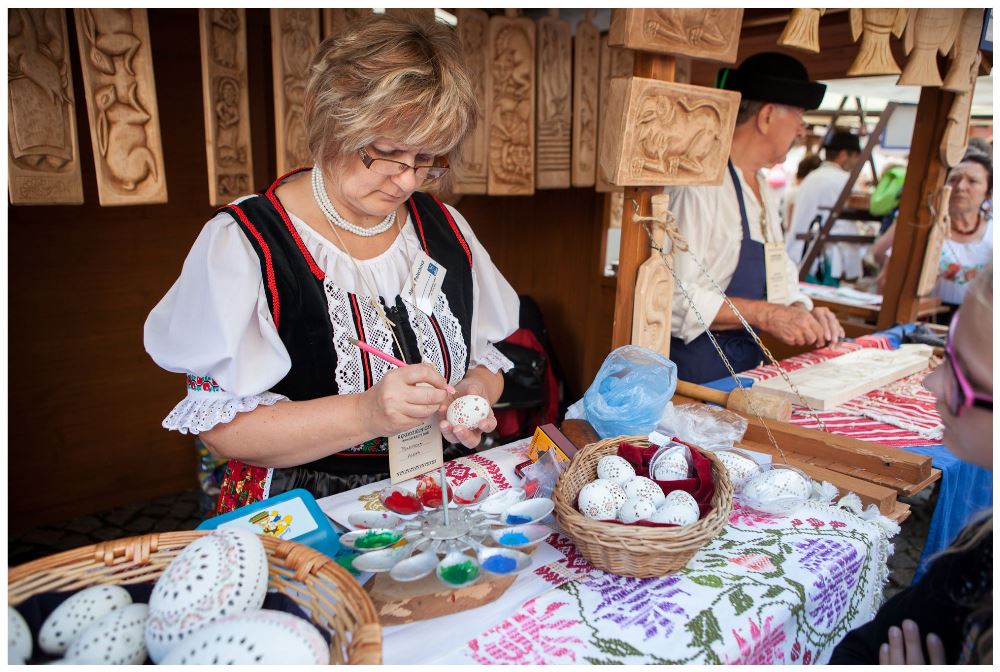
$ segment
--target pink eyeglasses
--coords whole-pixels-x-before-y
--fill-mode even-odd
[[[947,402],[950,412],[956,417],[960,416],[965,409],[974,406],[992,411],[993,406],[992,396],[979,393],[974,390],[966,375],[959,365],[953,343],[953,337],[958,321],[959,311],[956,310],[950,324],[945,346],[945,355],[951,372],[949,393]]]

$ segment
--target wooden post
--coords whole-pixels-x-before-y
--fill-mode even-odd
[[[941,163],[938,150],[948,121],[948,115],[955,95],[936,87],[922,87],[918,105],[906,181],[902,192],[893,245],[893,251],[888,263],[887,276],[877,327],[884,330],[897,322],[911,322],[916,319],[919,306],[917,289],[932,223],[932,215],[927,206],[927,195],[935,193],[944,182],[948,169]]]

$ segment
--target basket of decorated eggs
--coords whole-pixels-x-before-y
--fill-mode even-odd
[[[557,521],[586,559],[595,567],[618,575],[643,578],[665,575],[684,567],[699,549],[720,533],[727,522],[732,508],[733,487],[726,468],[716,455],[675,439],[664,446],[658,446],[639,436],[611,438],[589,445],[577,453],[559,478],[553,493]]]
[[[138,664],[148,661],[165,664],[380,664],[382,633],[373,604],[359,584],[331,558],[302,544],[231,528],[207,532],[175,532],[144,535],[78,548],[15,567],[8,572],[8,662],[92,664]]]

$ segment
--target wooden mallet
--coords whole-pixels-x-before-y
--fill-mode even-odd
[[[791,416],[791,401],[787,398],[767,393],[762,390],[744,389],[736,388],[730,392],[726,392],[684,381],[678,380],[676,390],[676,394],[705,402],[714,403],[740,414],[751,417],[755,416],[754,408],[750,403],[747,397],[752,397],[756,410],[764,418],[788,422]]]

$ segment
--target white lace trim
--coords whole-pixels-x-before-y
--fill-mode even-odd
[[[481,353],[470,361],[469,370],[478,365],[486,368],[495,374],[501,371],[505,373],[513,368],[514,363],[508,358],[491,343]]]
[[[466,367],[467,363],[468,348],[463,335],[460,322],[450,309],[449,301],[443,291],[438,294],[435,306],[434,313],[440,326],[449,351],[452,366],[451,374],[449,382],[454,385],[464,378],[467,371]]]
[[[280,401],[288,401],[286,396],[267,391],[262,393],[243,397],[226,397],[217,395],[213,398],[202,396],[189,396],[179,402],[161,424],[165,429],[178,431],[183,434],[197,434],[211,429],[218,424],[231,422],[237,413],[252,411],[260,405],[270,406]]]
[[[357,296],[364,334],[358,334],[354,321],[348,293],[328,279],[325,284],[330,320],[333,327],[333,342],[337,359],[335,375],[339,394],[357,394],[365,391],[363,370],[362,351],[348,341],[348,337],[354,337],[364,341],[384,352],[392,352],[393,337],[368,299],[362,296]],[[377,384],[393,366],[376,357],[369,357],[372,374],[373,384]]]
[[[409,302],[404,300],[410,325],[416,336],[422,359],[433,366],[438,372],[444,374],[444,360],[441,348],[440,342],[436,336],[435,330],[428,316]]]

